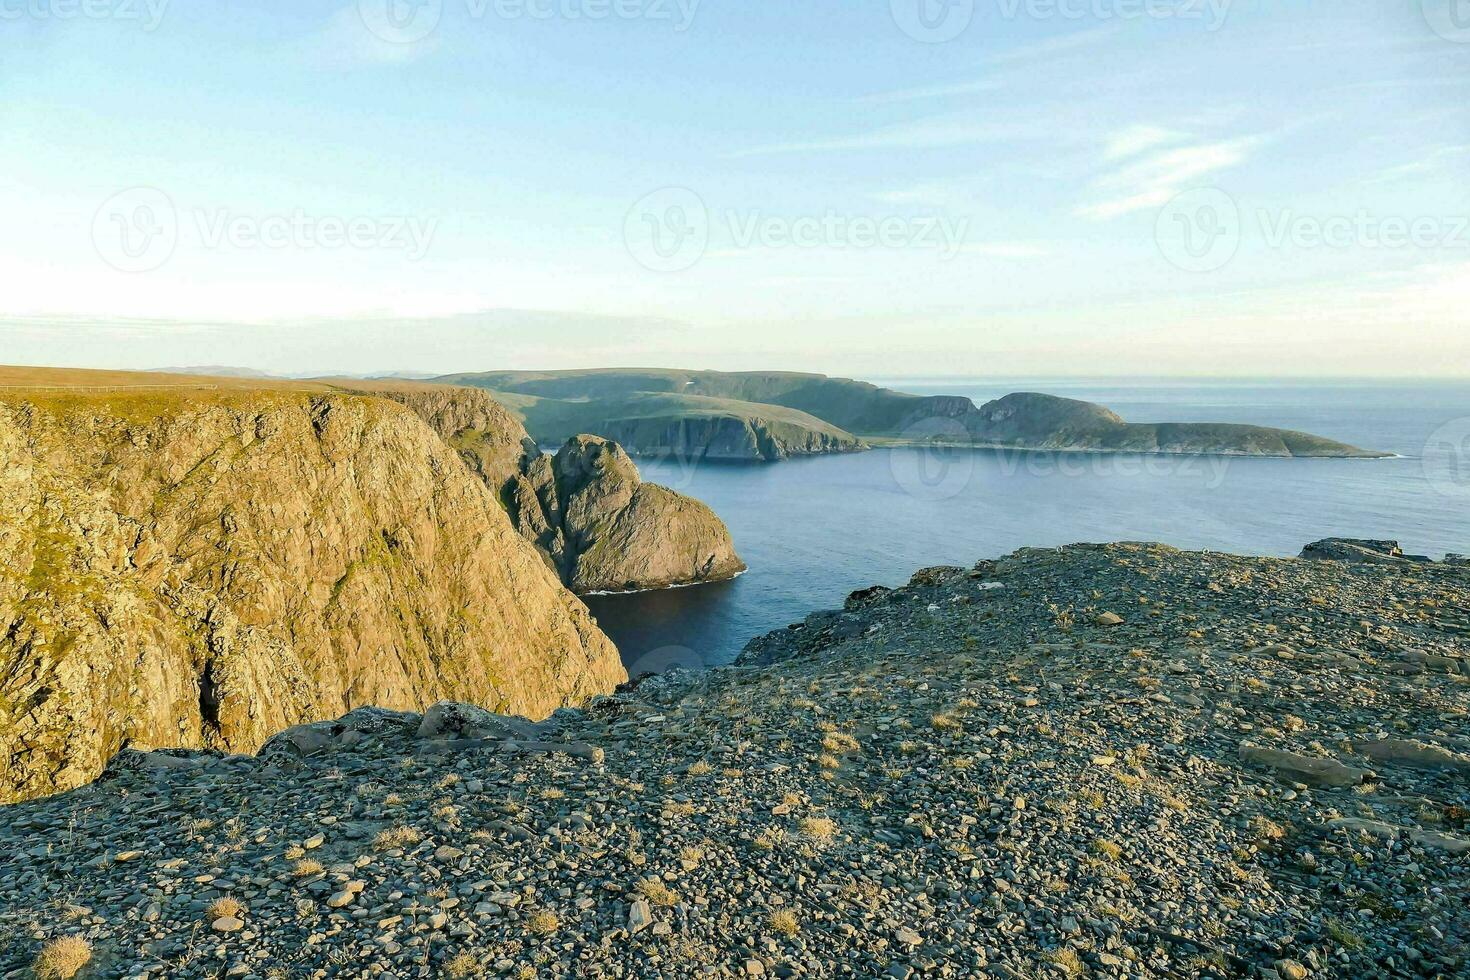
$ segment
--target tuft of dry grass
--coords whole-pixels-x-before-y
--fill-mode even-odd
[[[825,817],[806,817],[799,822],[799,829],[804,836],[815,841],[829,841],[835,836],[837,828],[835,821]]]
[[[1068,977],[1080,977],[1086,972],[1086,968],[1076,951],[1070,948],[1054,950],[1046,955],[1047,960],[1057,967]]]
[[[943,713],[936,713],[930,718],[931,726],[936,732],[948,732],[957,731],[962,728],[962,723],[951,714]]]
[[[320,861],[308,858],[297,861],[294,865],[292,870],[293,874],[299,877],[310,877],[322,873],[324,869],[323,865]]]
[[[754,840],[754,844],[758,849],[766,851],[774,850],[787,842],[788,837],[785,831],[778,827],[770,827],[765,830]]]
[[[1121,846],[1111,840],[1099,839],[1092,842],[1091,849],[1096,856],[1109,860],[1116,861],[1120,859],[1123,852]]]
[[[671,907],[679,904],[679,896],[669,888],[660,878],[648,878],[638,882],[635,891],[656,906]]]
[[[479,958],[466,950],[457,953],[445,962],[441,970],[442,976],[451,980],[466,980],[484,975],[484,967]]]
[[[70,980],[91,961],[93,953],[90,943],[80,936],[67,936],[53,939],[43,947],[33,964],[33,970],[38,980]]]
[[[231,896],[225,896],[218,899],[207,908],[205,914],[206,921],[213,922],[221,918],[243,918],[245,907],[241,902]]]
[[[821,743],[828,753],[843,754],[859,751],[859,742],[851,736],[841,732],[831,732],[826,735]]]
[[[527,926],[532,932],[542,936],[548,936],[556,932],[560,926],[560,920],[554,913],[548,910],[538,910],[530,915],[527,920]]]
[[[788,909],[780,909],[772,912],[768,919],[768,923],[771,929],[778,934],[790,938],[794,938],[800,933],[801,929],[798,919],[794,912]]]
[[[688,775],[697,777],[709,774],[713,770],[711,764],[704,760],[698,760],[689,766],[687,771]]]
[[[383,851],[407,847],[419,843],[422,839],[422,833],[415,828],[405,825],[401,825],[379,832],[374,839],[374,846],[376,850]]]

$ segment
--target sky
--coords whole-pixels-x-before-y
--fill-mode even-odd
[[[808,370],[860,376],[1154,375],[1470,377],[1470,0],[364,0],[331,4],[306,0],[0,0],[0,362],[103,367],[238,365],[285,373],[476,370],[605,366]]]

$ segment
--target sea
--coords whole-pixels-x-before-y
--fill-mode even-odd
[[[724,519],[750,571],[732,581],[625,595],[588,597],[593,614],[619,647],[630,674],[729,664],[751,638],[803,619],[810,611],[840,607],[847,593],[875,584],[897,586],[926,565],[968,565],[1022,548],[1121,540],[1162,542],[1182,548],[1267,556],[1295,556],[1310,541],[1333,536],[1394,539],[1408,551],[1433,557],[1470,552],[1470,381],[1296,381],[872,378],[875,383],[911,393],[966,395],[981,403],[1014,391],[1037,391],[1102,403],[1131,421],[1237,422],[1302,430],[1396,455],[1380,460],[1257,459],[902,448],[765,463],[719,463],[651,458],[638,460],[644,477],[705,501]]]

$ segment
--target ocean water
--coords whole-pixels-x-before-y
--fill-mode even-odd
[[[1294,555],[1309,541],[1330,536],[1392,538],[1420,554],[1470,553],[1470,382],[1220,382],[1158,381],[874,379],[879,384],[920,394],[963,394],[981,402],[1014,391],[1040,391],[1104,403],[1131,421],[1205,421],[1249,423],[1299,429],[1399,455],[1386,460],[1304,460],[1034,453],[988,450],[898,449],[761,464],[726,464],[647,459],[638,461],[645,477],[706,501],[724,518],[750,571],[734,581],[625,596],[592,597],[588,603],[633,673],[728,663],[752,637],[800,620],[815,609],[838,607],[848,592],[874,584],[899,585],[924,565],[966,565],[1028,546],[1052,546],[1083,541],[1152,540],[1186,548],[1272,556]]]

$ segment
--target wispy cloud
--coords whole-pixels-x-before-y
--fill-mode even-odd
[[[960,96],[996,91],[1004,87],[1004,83],[998,79],[981,79],[976,80],[934,85],[873,94],[859,97],[853,101],[869,104],[885,104]]]
[[[1187,139],[1187,134],[1153,125],[1135,125],[1112,134],[1108,139],[1104,154],[1104,159],[1110,161],[1122,160],[1162,146],[1178,143]]]
[[[1050,137],[1055,130],[1039,119],[1028,121],[987,121],[974,119],[974,114],[958,115],[951,114],[881,128],[863,133],[826,139],[764,145],[736,152],[734,156],[743,157],[805,152],[877,149],[930,149],[984,143],[1031,140]]]
[[[1113,25],[1079,31],[985,56],[985,62],[990,67],[1006,67],[1019,65],[1041,59],[1052,59],[1102,42],[1117,35],[1119,29]],[[1006,88],[1013,79],[1010,72],[982,78],[941,83],[876,93],[856,98],[855,102],[867,104],[885,104],[948,98],[992,92]]]
[[[1077,216],[1096,221],[1106,221],[1141,210],[1162,207],[1197,180],[1243,164],[1265,141],[1262,136],[1251,136],[1227,140],[1178,146],[1147,152],[1095,182],[1094,189],[1106,198],[1076,209]]]
[[[1452,145],[1437,147],[1422,153],[1413,161],[1385,169],[1365,180],[1368,184],[1390,183],[1413,178],[1452,176],[1455,172],[1454,162],[1460,162],[1460,173],[1470,171],[1470,145]]]
[[[1119,34],[1121,27],[1117,25],[1107,25],[1073,32],[1017,47],[987,56],[992,65],[1005,65],[1016,64],[1042,58],[1050,58],[1101,43]]]

